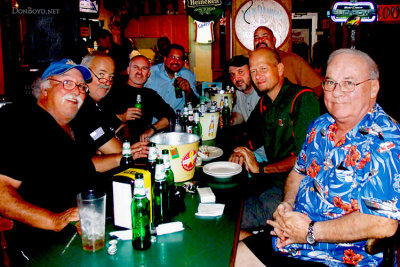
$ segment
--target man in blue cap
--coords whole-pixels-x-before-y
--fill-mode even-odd
[[[85,99],[88,88],[86,82],[90,81],[92,76],[89,69],[70,60],[65,59],[52,63],[44,72],[42,76],[35,84],[33,92],[38,102],[16,103],[1,109],[0,120],[2,127],[0,134],[0,146],[3,150],[0,154],[0,215],[16,221],[15,226],[8,239],[11,252],[15,252],[21,258],[28,259],[36,253],[38,249],[52,243],[53,239],[62,237],[64,232],[72,230],[67,227],[69,223],[79,219],[76,198],[77,193],[93,186],[96,176],[95,167],[90,157],[84,151],[80,143],[75,140],[74,133],[70,126],[70,121],[74,118]]]

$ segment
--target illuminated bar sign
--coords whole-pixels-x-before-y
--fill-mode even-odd
[[[398,4],[394,4],[392,5],[378,5],[378,21],[385,22],[400,22],[400,5]]]
[[[189,15],[194,19],[198,21],[205,22],[211,21],[216,19],[220,17],[223,11],[223,1],[221,0],[186,0],[185,2],[186,6],[186,10]]]
[[[376,10],[374,4],[371,2],[336,2],[333,8],[331,17],[332,21],[337,22],[346,22],[350,16],[357,16],[361,18],[361,22],[372,22],[376,20]]]

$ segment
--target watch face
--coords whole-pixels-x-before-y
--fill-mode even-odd
[[[306,237],[306,240],[308,244],[313,245],[316,243],[315,240],[315,239],[311,233],[308,233]]]

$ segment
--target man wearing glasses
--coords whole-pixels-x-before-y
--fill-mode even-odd
[[[31,101],[9,105],[3,108],[0,114],[0,122],[2,126],[0,133],[0,214],[16,221],[12,236],[7,239],[11,250],[16,251],[21,258],[28,259],[43,245],[49,244],[53,238],[59,238],[63,233],[55,233],[62,230],[72,221],[77,221],[79,217],[76,205],[76,194],[92,184],[96,176],[94,163],[76,139],[70,123],[85,100],[88,89],[86,82],[91,79],[91,73],[86,67],[76,64],[70,60],[65,59],[51,64],[44,72],[33,88],[34,96],[38,99],[36,103]],[[15,261],[16,266],[22,266]]]
[[[354,266],[381,266],[383,258],[382,253],[368,254],[365,248],[367,239],[383,238],[393,236],[397,230],[400,218],[400,205],[399,200],[400,182],[400,129],[399,124],[386,114],[376,102],[379,89],[379,71],[375,62],[366,53],[353,49],[340,49],[332,53],[328,60],[326,78],[323,83],[324,99],[328,112],[318,118],[310,125],[306,140],[298,156],[295,166],[287,178],[283,201],[274,213],[273,220],[267,221],[274,228],[264,234],[250,237],[239,244],[236,262],[237,266],[245,266],[252,262],[251,266]]]
[[[92,75],[92,80],[88,85],[89,89],[89,93],[77,115],[71,123],[75,134],[76,139],[85,145],[90,155],[94,155],[99,151],[101,156],[94,156],[93,160],[99,160],[102,164],[96,165],[98,171],[102,172],[119,166],[119,161],[121,157],[122,148],[122,144],[115,136],[116,132],[121,125],[121,121],[117,118],[109,111],[104,103],[105,98],[110,91],[114,81],[114,73],[115,67],[113,59],[109,56],[101,53],[96,53],[85,56],[82,60],[81,64],[89,69]],[[137,143],[132,145],[132,154],[135,159],[141,157],[146,157],[147,150],[146,143]]]
[[[151,67],[151,74],[144,87],[150,88],[156,91],[172,108],[176,113],[176,110],[183,110],[185,103],[190,102],[195,106],[198,102],[198,94],[196,91],[196,77],[194,73],[188,69],[184,67],[184,61],[185,51],[183,47],[177,44],[172,44],[169,51],[168,56],[164,57],[164,63],[158,64]],[[175,81],[174,74],[177,73],[178,75],[177,81],[179,86],[183,92],[183,97],[177,98],[175,94],[174,81]]]

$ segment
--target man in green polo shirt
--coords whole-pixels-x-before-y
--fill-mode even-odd
[[[245,165],[246,169],[253,175],[249,180],[248,197],[245,202],[242,224],[242,228],[246,229],[266,225],[266,219],[272,218],[272,214],[281,201],[283,188],[287,175],[294,165],[297,156],[304,142],[308,127],[312,121],[320,115],[319,103],[313,90],[289,82],[284,76],[284,67],[277,52],[272,49],[263,47],[253,51],[249,58],[251,78],[261,94],[261,98],[247,121],[249,142],[249,147],[238,147],[230,157],[230,161]],[[264,145],[268,162],[258,163],[252,151]]]

